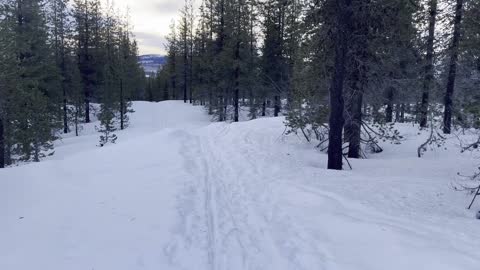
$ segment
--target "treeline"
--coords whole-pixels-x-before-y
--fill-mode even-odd
[[[53,142],[60,133],[74,132],[78,135],[81,123],[89,123],[95,114],[101,122],[98,130],[102,133],[100,146],[115,139],[113,130],[127,127],[130,101],[143,93],[144,75],[137,62],[137,45],[131,34],[127,19],[123,17],[111,6],[101,6],[100,0],[78,0],[71,2],[67,0],[2,0],[0,8],[0,167],[20,161],[38,161],[44,156],[53,154]],[[101,104],[98,112],[91,112],[93,102]]]
[[[242,113],[251,119],[267,115],[286,115],[290,132],[301,132],[308,140],[315,139],[328,143],[329,168],[341,170],[343,157],[358,158],[362,156],[362,144],[372,144],[381,137],[392,139],[397,135],[388,124],[394,122],[416,122],[423,128],[438,128],[448,135],[454,127],[480,127],[480,0],[203,0],[198,11],[187,0],[178,23],[173,26],[168,42],[168,62],[157,75],[149,80],[148,95],[151,100],[179,99],[207,106],[210,114],[220,121],[230,120],[237,121]]]

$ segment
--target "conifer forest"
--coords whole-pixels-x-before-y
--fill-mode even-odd
[[[177,270],[382,270],[386,269],[467,270],[480,268],[480,71],[480,0],[0,0],[0,269],[11,270],[119,270],[154,269]]]

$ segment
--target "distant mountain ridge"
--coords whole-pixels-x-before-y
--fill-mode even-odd
[[[154,73],[158,72],[159,68],[161,68],[166,62],[166,56],[153,54],[149,54],[147,55],[143,55],[139,56],[139,62],[144,69],[146,74],[150,73]]]

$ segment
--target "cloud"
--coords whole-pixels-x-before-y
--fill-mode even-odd
[[[183,5],[185,1],[177,0],[115,0],[115,5],[123,9],[129,6],[131,20],[134,27],[134,32],[138,40],[140,53],[143,54],[151,54],[164,53],[165,38],[168,34],[170,30],[170,23],[178,18],[180,9]]]
[[[155,3],[153,3],[155,7],[155,10],[157,10],[163,13],[173,13],[171,12],[177,13],[182,6],[183,6],[183,3],[184,2],[176,0],[178,1],[155,1]]]
[[[134,32],[136,38],[141,48],[141,54],[165,54],[165,50],[166,40],[164,36],[160,34],[157,34],[145,32]]]

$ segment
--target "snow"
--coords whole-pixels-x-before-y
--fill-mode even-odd
[[[460,270],[477,269],[480,264],[480,222],[474,218],[480,207],[478,202],[471,211],[464,210],[471,198],[453,190],[451,186],[456,181],[458,172],[470,173],[479,162],[472,153],[460,154],[454,138],[448,140],[446,148],[428,151],[422,159],[416,158],[416,148],[427,135],[410,125],[399,125],[399,129],[406,139],[401,145],[384,144],[385,151],[366,160],[352,160],[353,170],[338,172],[325,170],[326,155],[294,135],[284,136],[284,118],[267,118],[238,123],[212,123],[202,108],[172,101],[157,103],[135,102],[130,128],[117,134],[119,138],[116,145],[97,148],[98,134],[93,133],[95,124],[86,125],[80,137],[67,137],[56,143],[56,154],[43,162],[0,170],[0,269],[11,270],[47,269],[52,270],[157,269],[228,270],[245,269],[260,270],[307,269],[358,270],[411,269]]]

